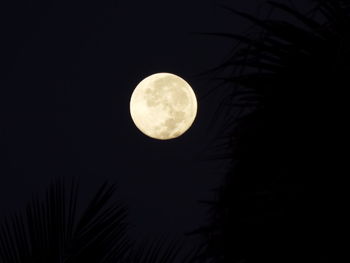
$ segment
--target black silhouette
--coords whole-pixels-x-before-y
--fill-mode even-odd
[[[216,70],[231,74],[223,79],[223,83],[235,86],[228,97],[232,100],[231,107],[236,107],[244,112],[238,118],[232,119],[234,128],[227,134],[225,146],[233,151],[224,153],[232,160],[231,169],[215,203],[210,206],[213,211],[212,224],[197,230],[206,238],[205,251],[201,258],[221,262],[332,262],[333,256],[331,252],[332,219],[335,215],[331,197],[332,177],[336,171],[331,162],[331,142],[336,134],[336,116],[340,116],[341,108],[334,102],[339,101],[343,86],[348,84],[350,49],[350,26],[349,1],[315,1],[311,12],[301,12],[287,5],[276,2],[268,2],[278,13],[284,15],[285,19],[270,17],[266,19],[261,19],[230,9],[234,14],[244,17],[253,23],[258,30],[254,35],[213,34],[239,41],[241,46],[228,61]]]
[[[124,263],[165,263],[172,262],[193,263],[197,262],[196,257],[198,253],[198,250],[194,250],[189,252],[183,252],[182,247],[180,242],[174,241],[168,244],[165,239],[161,239],[156,241],[152,240],[149,242],[143,242],[136,247],[136,249],[133,249],[125,261],[121,261]]]
[[[78,204],[78,183],[73,179],[69,188],[63,179],[58,179],[49,187],[44,198],[35,198],[28,204],[25,213],[15,215],[3,222],[0,227],[0,263],[63,262],[67,263],[90,262],[101,262],[145,263],[186,262],[190,262],[192,255],[180,254],[181,246],[175,242],[169,245],[165,241],[159,242],[152,242],[153,245],[138,247],[127,237],[127,210],[121,203],[110,203],[111,198],[116,189],[114,185],[104,183],[92,198],[85,210],[81,211]]]
[[[7,220],[2,224],[0,234],[0,261],[5,263],[16,262],[112,262],[117,258],[124,258],[130,247],[130,243],[127,239],[126,234],[127,226],[125,221],[126,215],[126,209],[120,204],[107,205],[107,203],[115,190],[114,186],[103,184],[94,196],[86,209],[79,215],[77,206],[78,192],[78,184],[73,181],[68,192],[63,180],[58,180],[47,189],[44,200],[35,197],[27,207],[25,213],[13,215],[11,222]]]

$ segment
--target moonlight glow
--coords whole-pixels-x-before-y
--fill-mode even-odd
[[[197,111],[197,102],[196,97],[191,87],[185,80],[173,74],[167,73],[157,73],[146,78],[139,83],[132,94],[130,102],[130,112],[132,119],[139,130],[148,136],[157,139],[165,140],[175,138],[181,135],[189,129],[195,119]]]

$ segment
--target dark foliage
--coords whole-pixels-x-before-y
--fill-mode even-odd
[[[88,206],[81,214],[77,214],[78,184],[73,181],[68,192],[64,180],[58,180],[48,188],[44,199],[34,198],[27,206],[25,213],[15,215],[3,222],[0,229],[0,261],[4,263],[39,262],[106,262],[115,262],[116,259],[123,257],[131,246],[126,237],[127,226],[125,221],[126,215],[126,209],[118,203],[110,205],[108,203],[116,187],[103,184],[91,200]]]
[[[182,252],[183,247],[180,242],[176,242],[174,241],[169,244],[166,239],[162,239],[157,241],[152,240],[151,242],[143,242],[135,247],[136,248],[131,251],[130,256],[122,263],[166,263],[171,262],[194,263],[199,261],[196,261],[196,256],[198,252],[196,250],[188,252]]]
[[[332,234],[335,222],[334,200],[331,195],[336,171],[332,162],[335,140],[342,110],[342,97],[345,93],[344,85],[349,85],[350,31],[349,1],[315,1],[315,7],[309,12],[301,12],[287,5],[275,2],[269,2],[278,12],[284,14],[285,19],[276,19],[272,17],[261,19],[230,9],[234,14],[244,17],[261,29],[254,35],[217,34],[240,42],[240,49],[219,68],[232,73],[223,80],[235,87],[228,97],[234,100],[230,107],[249,108],[249,112],[234,119],[234,127],[227,136],[226,149],[232,149],[227,155],[233,162],[225,183],[219,193],[218,201],[211,206],[213,213],[212,224],[197,231],[207,239],[206,250],[202,256],[220,262],[332,262]]]
[[[104,183],[92,197],[86,209],[79,208],[78,195],[78,184],[74,181],[68,186],[62,178],[51,184],[44,197],[36,197],[28,204],[25,213],[19,213],[4,220],[0,227],[0,263],[7,263],[48,263],[84,263],[88,262],[95,263],[113,263],[149,263],[193,262],[194,253],[189,254],[181,253],[182,247],[177,243],[168,244],[165,240],[157,242],[152,241],[148,244],[141,246],[137,246],[127,238],[127,209],[118,202],[111,202],[111,198],[115,191],[115,186]]]

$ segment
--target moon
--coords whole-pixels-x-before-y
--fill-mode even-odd
[[[156,73],[145,78],[137,85],[132,94],[130,101],[130,113],[135,126],[144,134],[152,138],[162,140],[172,139],[180,136],[188,130],[194,122],[197,112],[197,100],[194,92],[189,84],[185,80],[178,76],[170,73]]]

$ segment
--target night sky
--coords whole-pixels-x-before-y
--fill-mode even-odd
[[[0,217],[23,208],[32,193],[43,191],[56,176],[79,176],[81,184],[81,196],[88,200],[90,194],[106,179],[118,185],[118,196],[128,207],[133,236],[157,237],[164,235],[171,238],[179,237],[206,222],[207,218],[206,206],[199,204],[198,200],[210,200],[214,198],[213,189],[220,184],[226,163],[205,160],[211,153],[211,144],[219,134],[221,123],[215,112],[223,95],[211,75],[201,75],[204,71],[220,64],[230,52],[234,42],[219,37],[200,35],[195,32],[244,32],[249,25],[219,6],[228,5],[244,11],[259,12],[259,1],[249,0],[224,1],[206,0],[149,1],[135,0],[103,0],[98,1],[32,1],[10,1],[1,9],[2,25],[3,63],[0,94],[0,154],[1,158],[0,175]],[[132,91],[143,78],[156,72],[169,72],[179,75],[191,84],[197,96],[199,106],[197,118],[189,131],[179,138],[168,141],[159,141],[146,137],[134,126],[129,113],[129,102]],[[214,93],[206,94],[214,89]]]

